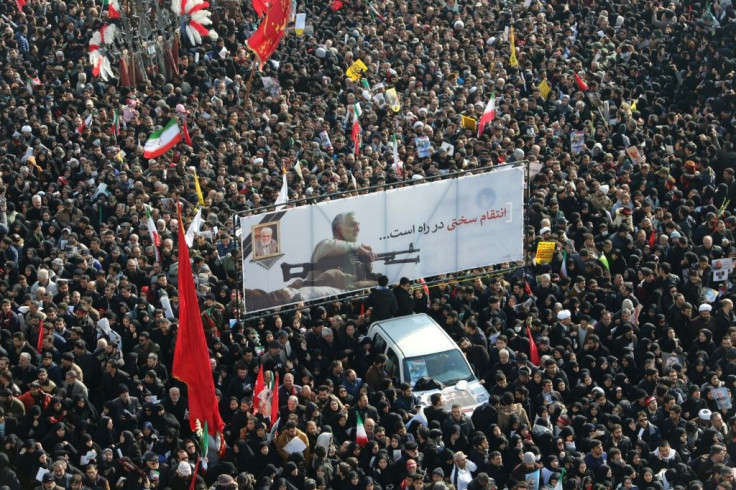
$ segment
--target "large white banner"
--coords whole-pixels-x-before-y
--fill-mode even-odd
[[[404,276],[413,279],[520,260],[523,256],[523,168],[516,167],[380,192],[241,218],[245,301],[247,310],[251,312],[373,287],[379,275],[384,273],[392,284]]]

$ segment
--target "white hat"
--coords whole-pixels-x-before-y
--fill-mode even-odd
[[[457,20],[453,25],[455,30],[460,30],[464,28],[464,24],[463,21],[459,20]]]
[[[542,234],[551,232],[551,228],[546,226],[540,230],[540,235]]]
[[[176,112],[182,114],[188,114],[191,112],[182,104],[177,104],[175,110],[176,108]]]
[[[594,387],[591,391],[592,394],[605,394],[604,390],[602,388],[598,387]]]
[[[701,312],[707,311],[708,312],[712,311],[712,306],[709,304],[705,303],[700,305],[698,311]]]
[[[190,464],[186,462],[180,462],[178,466],[177,467],[176,471],[183,476],[190,476],[192,473],[192,469]]]
[[[254,159],[253,163],[257,165],[259,164],[263,164],[264,160],[262,159],[264,158],[258,157]]]
[[[424,123],[420,121],[418,121],[414,123],[413,128],[416,129],[420,128],[424,126]]]
[[[32,130],[31,126],[27,125],[23,125],[25,126],[22,126],[21,131],[23,133],[32,133]]]
[[[698,416],[701,420],[710,421],[712,412],[708,409],[702,409],[698,412]]]
[[[571,312],[568,310],[566,309],[559,312],[558,312],[557,317],[560,321],[561,320],[567,319],[571,317]]]
[[[608,194],[609,190],[610,189],[608,185],[601,185],[599,188],[600,191],[604,194]]]

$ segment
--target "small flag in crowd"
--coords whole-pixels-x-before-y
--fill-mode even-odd
[[[510,54],[509,63],[512,67],[517,67],[519,64],[516,57],[515,38],[514,28],[512,26],[510,29],[509,36],[511,48]]]
[[[495,119],[495,92],[491,94],[491,97],[485,108],[478,125],[478,130],[477,137],[480,138],[483,132],[486,125],[487,124]]]
[[[367,433],[366,432],[363,421],[359,412],[356,411],[357,422],[356,431],[356,442],[358,446],[362,447],[366,445],[368,441]]]
[[[172,118],[165,127],[152,133],[146,142],[144,148],[144,158],[149,159],[156,158],[164,154],[175,146],[181,139],[181,132],[179,127],[175,118]]]
[[[354,152],[356,156],[359,155],[360,144],[361,134],[361,127],[359,121],[359,114],[357,104],[353,105],[354,112],[354,116],[352,130],[352,139],[354,143]]]
[[[185,240],[188,246],[191,247],[193,246],[195,235],[200,232],[203,221],[202,218],[202,212],[201,208],[199,208],[194,218],[190,224],[185,235]]]
[[[85,129],[87,127],[92,123],[93,118],[92,114],[89,114],[82,122],[77,128],[76,131],[77,134],[81,134]]]
[[[605,254],[600,254],[602,255],[598,259],[605,268],[606,270],[610,270],[610,268],[608,260]]]
[[[288,187],[285,169],[282,169],[282,186],[275,201],[276,209],[279,210],[283,209],[288,201]]]
[[[195,169],[194,172],[194,179],[195,191],[197,195],[198,199],[198,202],[200,206],[204,206],[205,204],[205,200],[203,195],[198,177],[198,176]]]
[[[394,165],[397,172],[399,176],[403,177],[403,166],[399,158],[398,151],[398,144],[395,132],[392,137],[393,149],[393,155]]]
[[[588,86],[585,82],[579,75],[577,72],[574,74],[576,83],[578,87],[581,91],[586,91],[588,90]]]
[[[155,223],[152,217],[150,210],[150,206],[146,206],[147,221],[147,225],[149,230],[149,234],[153,244],[156,254],[156,261],[161,259],[160,255],[159,248],[161,244],[161,239]]]

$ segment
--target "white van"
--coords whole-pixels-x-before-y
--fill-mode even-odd
[[[458,403],[463,407],[463,411],[469,413],[477,406],[489,400],[489,394],[482,384],[478,381],[462,351],[445,330],[426,314],[419,314],[390,319],[372,324],[367,335],[373,340],[373,353],[384,353],[387,357],[386,370],[390,377],[409,383],[413,388],[419,379],[425,377],[442,383],[445,387],[442,391],[445,402],[445,409],[449,410],[453,404]],[[426,391],[414,391],[423,406],[429,406],[430,395],[441,390],[434,389]]]

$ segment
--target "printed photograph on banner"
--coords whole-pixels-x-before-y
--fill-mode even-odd
[[[260,215],[240,218],[245,309],[250,312],[373,288],[381,275],[386,275],[393,285],[403,276],[413,279],[519,260],[523,257],[523,172],[522,168],[502,167],[488,173],[425,183],[409,187],[285,209]]]
[[[571,153],[574,155],[580,154],[584,150],[585,146],[585,131],[571,131],[570,137]]]
[[[280,227],[278,222],[269,222],[252,228],[252,240],[254,244],[253,260],[260,260],[280,254],[281,250],[279,244],[279,233]]]
[[[415,139],[415,143],[417,150],[417,155],[421,158],[430,157],[432,153],[431,142],[427,136],[422,136]]]

